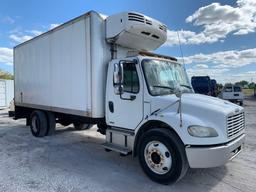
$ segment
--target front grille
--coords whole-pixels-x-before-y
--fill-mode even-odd
[[[228,117],[227,120],[227,134],[228,138],[233,138],[231,137],[235,136],[241,132],[245,127],[245,119],[243,111],[242,113],[241,113],[234,115]]]

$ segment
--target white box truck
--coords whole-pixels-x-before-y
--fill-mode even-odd
[[[19,45],[14,48],[15,86],[15,119],[26,118],[34,136],[41,137],[54,133],[56,122],[65,125],[74,124],[76,129],[87,129],[96,123],[99,132],[106,135],[106,142],[102,145],[107,150],[116,151],[124,155],[131,154],[138,157],[143,170],[152,180],[161,183],[174,183],[184,176],[188,168],[205,168],[221,166],[241,152],[245,137],[244,130],[245,124],[243,107],[215,98],[194,93],[183,66],[173,57],[156,54],[149,52],[156,49],[166,42],[167,36],[167,27],[159,21],[136,12],[125,12],[104,18],[98,13],[92,11]]]

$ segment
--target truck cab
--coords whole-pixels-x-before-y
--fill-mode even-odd
[[[139,157],[140,162],[143,169],[148,176],[155,181],[162,183],[174,182],[180,179],[185,173],[188,167],[195,168],[205,168],[221,166],[240,153],[242,149],[244,141],[244,112],[243,108],[229,102],[216,98],[199,94],[195,94],[191,86],[183,66],[177,62],[175,58],[155,54],[139,53],[136,56],[113,60],[109,63],[108,70],[108,77],[106,90],[106,122],[108,126],[106,133],[106,137],[107,141],[105,145],[106,149],[115,150],[127,154],[130,152]]]

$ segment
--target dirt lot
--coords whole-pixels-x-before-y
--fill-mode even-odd
[[[64,192],[93,191],[95,192],[106,191],[128,192],[137,191],[162,191],[176,191],[204,192],[211,191],[242,191],[244,192],[255,191],[256,185],[256,100],[248,99],[245,102],[247,128],[246,129],[247,135],[245,149],[238,157],[223,167],[208,169],[191,169],[182,181],[176,184],[167,186],[154,183],[145,176],[140,167],[137,159],[133,159],[131,156],[121,157],[116,152],[106,152],[99,144],[104,142],[103,136],[97,133],[94,128],[88,131],[74,131],[72,127],[59,127],[56,135],[39,139],[32,136],[28,127],[24,126],[25,122],[21,120],[17,121],[8,118],[7,111],[0,111],[0,192],[28,192],[32,191],[53,192],[51,191]]]

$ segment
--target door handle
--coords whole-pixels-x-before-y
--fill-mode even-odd
[[[130,97],[131,101],[135,100],[136,98],[136,96],[135,95],[131,95]]]
[[[109,109],[111,113],[114,113],[114,105],[112,101],[109,101],[108,104]]]
[[[123,100],[128,100],[132,101],[136,99],[136,96],[134,95],[130,95],[129,98],[126,98],[122,97],[122,94],[120,94],[120,98]]]

